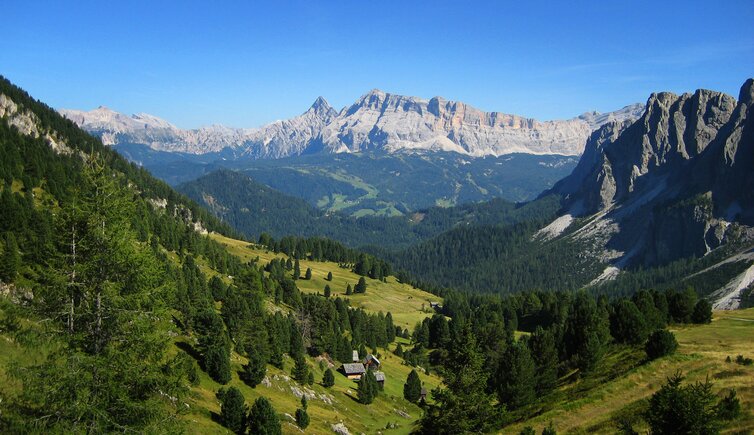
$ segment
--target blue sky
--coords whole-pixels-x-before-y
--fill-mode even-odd
[[[4,1],[0,45],[0,73],[53,107],[92,109],[102,104],[125,113],[145,112],[160,116],[183,128],[218,123],[239,127],[252,127],[301,113],[321,94],[338,110],[373,88],[428,98],[439,95],[487,110],[519,114],[542,119],[568,118],[588,110],[609,111],[637,101],[644,102],[651,92],[661,90],[683,92],[705,87],[737,95],[740,85],[754,74],[754,1],[531,1],[415,2],[411,1],[275,2],[154,1],[39,2],[31,0]]]

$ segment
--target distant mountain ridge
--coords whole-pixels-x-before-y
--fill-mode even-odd
[[[91,133],[100,137],[106,145],[129,144],[144,144],[155,150],[195,154],[222,153],[226,159],[260,159],[277,158],[322,152],[337,153],[377,150],[389,152],[418,150],[451,151],[475,157],[523,153],[541,155],[552,154],[576,156],[581,154],[586,140],[592,131],[610,121],[636,120],[641,114],[644,106],[635,104],[604,114],[589,112],[568,120],[543,121],[497,112],[485,112],[463,103],[435,97],[428,100],[388,93],[375,89],[362,96],[352,105],[337,112],[320,96],[305,113],[290,119],[278,121],[254,129],[232,128],[217,125],[188,130],[180,129],[166,121],[148,114],[125,115],[103,107],[88,111],[61,109],[60,113]]]

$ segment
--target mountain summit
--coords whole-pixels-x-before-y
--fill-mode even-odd
[[[491,155],[496,156],[514,153],[580,155],[586,140],[592,131],[610,121],[634,120],[640,116],[643,106],[637,104],[604,114],[592,112],[567,120],[544,121],[496,112],[485,112],[463,103],[436,97],[429,100],[389,93],[374,89],[359,98],[355,103],[338,112],[322,97],[317,98],[308,110],[297,117],[272,123],[255,129],[237,129],[217,126],[188,130],[182,130],[159,118],[143,114],[129,116],[101,108],[88,112],[73,110],[60,110],[62,114],[90,132],[101,137],[106,144],[144,144],[156,150],[197,154],[220,152],[236,158],[277,158],[318,152],[335,153],[380,150],[391,152],[410,150],[450,151],[476,157]]]

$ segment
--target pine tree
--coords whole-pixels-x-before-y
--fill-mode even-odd
[[[302,352],[294,356],[294,366],[293,370],[292,375],[295,380],[301,384],[307,383],[309,378],[309,368]]]
[[[537,393],[541,395],[553,389],[556,385],[558,377],[558,356],[554,336],[551,330],[545,330],[538,326],[529,338],[528,343],[531,350],[531,354],[535,361],[536,365]]]
[[[296,259],[295,260],[293,271],[293,278],[294,280],[298,280],[300,277],[301,273],[299,261],[300,260]]]
[[[420,433],[431,434],[486,432],[493,430],[500,420],[501,414],[493,407],[490,396],[484,392],[487,382],[487,372],[484,368],[484,358],[480,351],[470,327],[466,325],[458,334],[449,348],[448,356],[441,371],[446,388],[433,390],[432,395],[436,403],[429,405],[420,422]]]
[[[324,290],[324,297],[326,298],[330,298],[331,294],[331,289],[329,285],[325,285]]]
[[[348,283],[346,288],[345,295],[352,295],[353,292],[350,283]]]
[[[672,332],[665,330],[657,330],[650,335],[645,345],[645,350],[649,359],[651,360],[674,353],[678,345],[674,335]]]
[[[277,415],[272,405],[264,396],[257,398],[252,406],[248,417],[250,434],[269,435],[280,435],[282,432],[281,425]]]
[[[364,276],[360,277],[358,282],[354,289],[354,293],[365,293],[367,289],[367,285]]]
[[[331,271],[328,271],[327,277],[327,281],[331,281],[333,280],[333,276]]]
[[[357,393],[359,402],[363,404],[371,404],[378,394],[378,385],[375,376],[371,369],[368,369],[364,375],[362,375],[358,383],[358,389]]]
[[[647,339],[648,331],[644,317],[637,307],[631,300],[625,299],[621,299],[614,307],[612,315],[610,316],[611,334],[616,341],[620,343],[635,344],[643,343]]]
[[[331,369],[329,369],[329,368],[324,371],[322,385],[327,388],[334,386],[335,382],[334,375]]]
[[[407,377],[407,381],[404,385],[403,392],[404,398],[410,402],[414,403],[418,403],[421,397],[421,387],[422,389],[421,381],[417,372],[413,368]]]
[[[710,323],[712,319],[712,307],[710,303],[705,299],[700,299],[696,304],[693,312],[691,316],[691,322],[698,324],[703,324]]]
[[[312,269],[307,267],[305,274],[305,279],[307,280],[311,280],[312,278]]]
[[[307,426],[308,428],[309,422],[309,417],[307,411],[304,409],[300,408],[296,410],[295,415],[296,424],[302,429],[306,429]]]
[[[15,237],[12,232],[6,232],[3,242],[3,251],[0,257],[0,281],[8,283],[14,282],[21,263],[21,259]]]
[[[221,394],[221,413],[220,418],[224,426],[236,433],[243,433],[246,425],[246,409],[245,400],[241,392],[235,387],[231,387]]]
[[[504,356],[500,361],[497,377],[499,379],[498,390],[498,395],[500,402],[506,404],[509,409],[517,409],[530,403],[536,398],[536,368],[528,347],[525,343],[519,341],[509,346]]]
[[[261,353],[253,351],[249,353],[248,363],[243,366],[243,370],[239,375],[241,380],[253,388],[257,386],[264,378],[266,374],[266,367],[267,359]]]
[[[572,365],[584,372],[592,370],[601,357],[605,347],[610,338],[608,314],[599,309],[593,297],[582,291],[576,294],[575,300],[571,303],[566,320],[563,336],[563,343],[566,356],[571,359]]]
[[[650,398],[648,408],[644,415],[645,419],[649,424],[652,434],[664,435],[669,434],[718,434],[721,427],[716,394],[712,393],[712,384],[708,382],[682,386],[683,377],[679,372],[668,379],[666,384]]]

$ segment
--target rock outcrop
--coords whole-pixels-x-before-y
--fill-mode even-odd
[[[754,81],[747,80],[737,101],[730,95],[701,89],[692,94],[677,95],[664,92],[650,95],[643,115],[634,122],[612,122],[603,126],[591,135],[579,164],[570,176],[556,184],[551,191],[564,196],[564,213],[590,218],[587,225],[579,231],[579,237],[599,239],[607,258],[620,265],[636,263],[648,266],[664,264],[680,258],[703,256],[729,241],[749,237],[754,220],[754,135],[750,111],[754,97]]]

